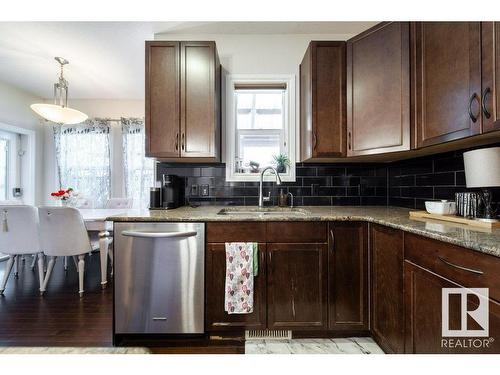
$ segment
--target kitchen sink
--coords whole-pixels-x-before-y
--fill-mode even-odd
[[[256,208],[248,207],[242,208],[227,208],[221,209],[218,213],[218,215],[239,216],[305,216],[311,213],[307,210],[299,208],[279,207]]]

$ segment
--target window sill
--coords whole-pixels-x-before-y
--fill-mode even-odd
[[[260,171],[259,173],[237,174],[230,175],[226,172],[226,182],[260,182]],[[291,174],[287,173],[288,174],[280,174],[281,182],[295,182],[296,178],[295,174]],[[263,180],[266,182],[275,182],[276,178],[273,173],[267,172]]]

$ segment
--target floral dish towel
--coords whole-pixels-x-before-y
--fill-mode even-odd
[[[247,314],[253,312],[254,276],[254,248],[257,244],[250,242],[248,243],[242,242],[225,243],[226,259],[225,301],[225,311],[229,314]]]

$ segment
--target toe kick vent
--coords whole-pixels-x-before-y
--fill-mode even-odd
[[[274,339],[279,340],[287,340],[285,339],[292,340],[292,330],[246,330],[245,333],[245,340],[272,340]]]

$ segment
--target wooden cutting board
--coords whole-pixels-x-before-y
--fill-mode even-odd
[[[410,218],[424,218],[444,221],[456,223],[464,224],[477,227],[488,228],[500,228],[500,222],[488,222],[465,218],[460,216],[452,215],[445,215],[431,214],[426,211],[409,211]]]

